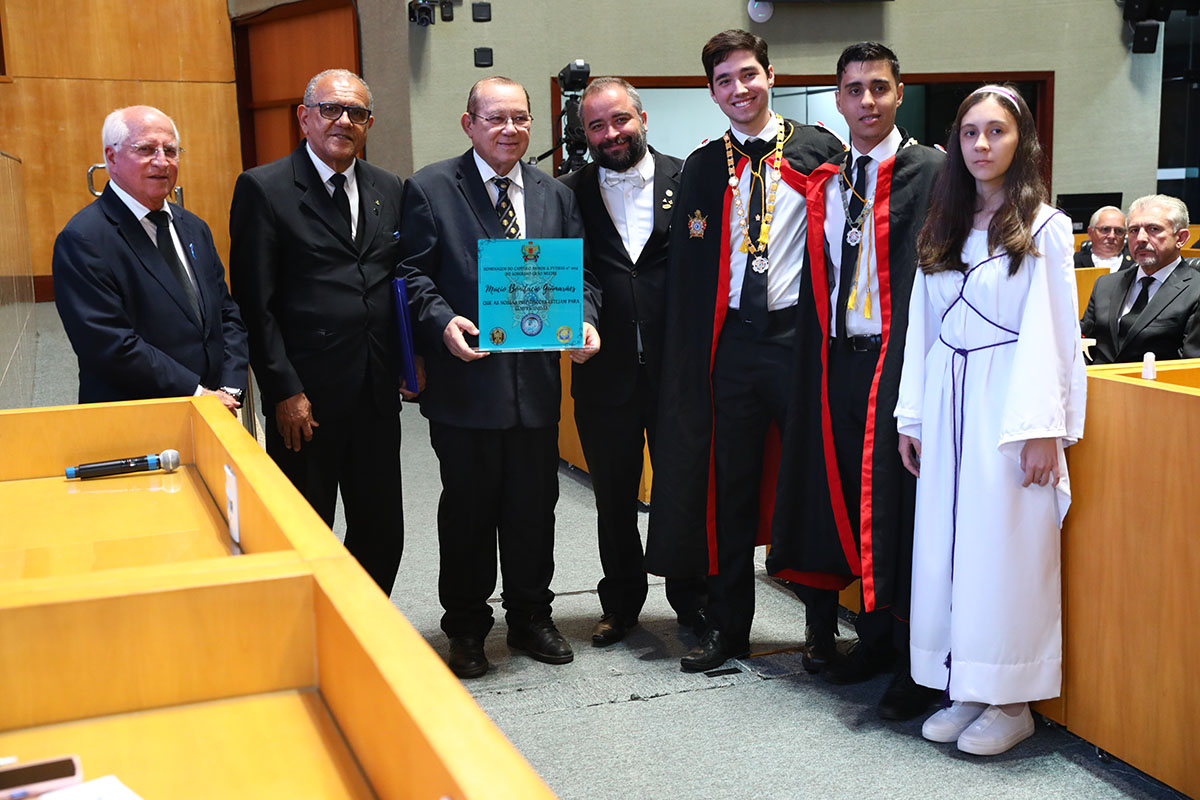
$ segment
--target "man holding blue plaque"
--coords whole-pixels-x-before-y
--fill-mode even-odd
[[[461,156],[430,165],[413,175],[404,188],[400,275],[406,279],[418,352],[425,357],[427,383],[420,399],[422,413],[429,419],[431,442],[438,457],[443,488],[438,511],[440,558],[439,597],[444,609],[441,625],[450,640],[448,666],[461,678],[479,677],[489,669],[483,642],[494,622],[488,601],[496,585],[496,545],[498,540],[509,647],[544,663],[561,664],[572,661],[573,652],[551,619],[555,504],[558,496],[557,428],[561,391],[558,351],[485,353],[478,350],[480,240],[526,240],[582,239],[583,224],[574,195],[558,181],[520,162],[528,147],[532,121],[528,95],[521,85],[504,77],[490,77],[473,85],[460,123],[473,146]],[[596,329],[600,292],[589,274],[583,274],[582,348],[571,351],[572,360],[583,362],[600,347]]]

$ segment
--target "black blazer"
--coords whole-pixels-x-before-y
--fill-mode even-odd
[[[585,262],[600,284],[603,298],[598,329],[602,340],[601,350],[584,364],[572,364],[572,396],[590,403],[618,405],[628,400],[636,385],[638,360],[637,335],[640,328],[647,373],[656,384],[661,367],[668,233],[681,175],[682,160],[650,150],[654,156],[653,229],[636,263],[632,262],[605,206],[599,185],[599,166],[593,163],[561,179],[577,196],[585,227]]]
[[[430,420],[466,428],[501,429],[550,426],[558,421],[561,396],[559,353],[496,353],[467,364],[451,354],[441,339],[449,320],[460,315],[476,323],[478,315],[477,241],[481,239],[499,239],[505,237],[470,149],[461,156],[429,165],[412,176],[404,185],[401,274],[406,278],[415,333],[426,364],[426,386],[420,397],[421,412]],[[522,234],[530,238],[582,238],[585,232],[574,194],[559,182],[535,168],[522,164],[526,224]],[[584,320],[597,326],[598,288],[592,275],[584,270]]]
[[[109,186],[102,196],[77,213],[55,239],[52,267],[56,305],[79,362],[79,403],[193,395],[198,385],[211,389],[230,387],[244,390],[248,384],[246,330],[225,283],[225,271],[214,246],[210,229],[198,216],[171,204],[174,226],[197,282],[202,318],[198,320],[183,289],[140,222]]]
[[[356,180],[360,203],[358,244],[351,241],[303,143],[289,156],[242,173],[236,181],[230,213],[232,289],[247,322],[252,366],[260,386],[269,419],[273,405],[303,390],[313,406],[315,419],[349,415],[364,391],[370,392],[379,411],[386,413],[399,409],[396,319],[391,284],[399,254],[401,181],[398,176],[360,160],[356,161]]]
[[[1082,249],[1074,254],[1074,266],[1076,269],[1083,268],[1094,268],[1096,265],[1093,260],[1093,252],[1089,249]],[[1118,271],[1123,270],[1134,264],[1128,252],[1122,251],[1122,261]]]
[[[1154,351],[1157,360],[1200,357],[1200,276],[1193,260],[1183,259],[1148,303],[1135,322],[1123,347],[1118,347],[1118,327],[1120,310],[1138,271],[1132,268],[1102,276],[1096,282],[1081,322],[1082,336],[1096,338],[1096,343],[1091,349],[1091,363],[1100,364],[1142,361],[1144,353]]]

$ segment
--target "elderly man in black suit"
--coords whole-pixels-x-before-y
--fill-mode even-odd
[[[80,403],[213,394],[233,412],[248,384],[246,330],[225,283],[225,273],[208,227],[200,218],[166,201],[176,182],[181,151],[177,129],[170,118],[151,106],[133,106],[111,112],[103,123],[102,136],[109,181],[101,197],[76,214],[56,239],[53,256],[55,302],[79,362]]]
[[[1111,274],[1132,265],[1133,261],[1125,250],[1126,232],[1126,220],[1120,209],[1112,206],[1105,206],[1096,210],[1090,219],[1087,231],[1089,241],[1083,249],[1074,254],[1074,268],[1087,268],[1106,267]]]
[[[1186,205],[1177,198],[1164,195],[1140,197],[1131,204],[1127,224],[1129,248],[1136,267],[1100,277],[1094,287],[1081,323],[1082,335],[1097,339],[1090,353],[1091,363],[1100,364],[1140,361],[1146,352],[1153,352],[1157,359],[1200,357],[1200,276],[1192,263],[1180,256],[1187,239],[1189,219]]]
[[[593,487],[598,515],[598,544],[604,576],[597,587],[603,613],[592,634],[593,645],[603,647],[620,641],[637,622],[649,589],[637,519],[637,498],[645,441],[653,453],[660,367],[668,234],[683,161],[648,148],[646,141],[646,115],[636,88],[618,78],[604,77],[593,80],[581,96],[581,117],[593,162],[563,179],[577,197],[585,224],[585,260],[602,287],[603,301],[599,321],[606,345],[594,358],[571,369],[576,423]],[[666,595],[680,622],[703,634],[704,575],[666,578]]]
[[[363,80],[347,70],[327,70],[313,77],[296,112],[305,141],[289,156],[242,173],[236,182],[230,214],[232,287],[245,316],[250,336],[251,361],[271,424],[266,425],[267,452],[327,523],[332,526],[340,487],[347,524],[345,545],[386,594],[392,590],[404,545],[400,461],[399,389],[396,320],[391,284],[399,254],[401,182],[396,175],[357,159],[373,121],[371,92]]]
[[[443,489],[438,510],[440,557],[439,597],[445,611],[440,624],[450,640],[449,666],[461,679],[483,675],[489,667],[483,642],[494,621],[488,600],[496,584],[496,544],[498,539],[509,647],[545,663],[562,664],[573,660],[573,652],[551,619],[555,504],[558,496],[557,429],[561,392],[558,352],[484,354],[476,350],[478,299],[477,243],[480,239],[583,237],[583,226],[575,197],[564,185],[519,161],[528,148],[532,120],[528,96],[522,85],[501,76],[482,79],[472,87],[460,125],[473,144],[465,154],[422,168],[404,186],[401,274],[406,278],[418,347],[425,357],[427,386],[420,399],[422,413],[429,419],[431,442],[439,460]],[[584,277],[584,350],[571,353],[580,362],[600,346],[596,329],[598,293],[589,274]]]

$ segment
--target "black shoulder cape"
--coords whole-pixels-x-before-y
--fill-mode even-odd
[[[899,456],[897,427],[893,417],[900,380],[911,290],[917,264],[916,239],[926,217],[930,191],[946,155],[906,137],[896,155],[880,164],[873,210],[879,289],[875,313],[882,315],[882,346],[869,396],[862,462],[861,531],[851,530],[834,450],[826,378],[830,308],[830,282],[824,242],[825,192],[829,181],[837,181],[844,157],[825,163],[810,176],[807,196],[809,264],[802,275],[799,299],[794,386],[796,391],[790,400],[767,572],[784,577],[801,574],[799,582],[823,588],[841,588],[861,576],[865,610],[890,607],[902,619],[908,615],[916,480],[904,468]]]

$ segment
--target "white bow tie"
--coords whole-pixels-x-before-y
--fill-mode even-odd
[[[613,172],[606,169],[603,181],[606,186],[613,187],[626,183],[638,188],[645,186],[646,180],[637,170],[628,170],[624,172]]]

